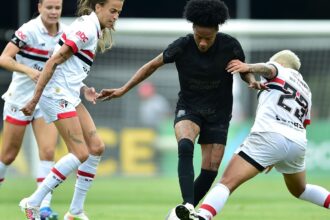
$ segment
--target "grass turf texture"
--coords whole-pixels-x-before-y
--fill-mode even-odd
[[[180,202],[180,196],[178,183],[176,178],[150,177],[115,177],[113,178],[98,178],[94,183],[88,195],[85,208],[87,214],[91,220],[159,220],[164,218],[170,209]],[[281,176],[278,174],[271,174],[267,176],[262,174],[241,187],[231,196],[222,213],[218,215],[215,219],[233,220],[245,219],[244,220],[313,220],[311,219],[324,220],[329,219],[330,211],[294,198],[287,191]],[[0,189],[0,220],[20,220],[24,219],[24,214],[19,210],[18,205],[21,198],[30,194],[35,189],[35,184],[32,179],[28,177],[24,178],[8,177]],[[57,189],[54,193],[52,206],[59,214],[61,220],[70,205],[74,184],[74,179],[70,178]],[[309,182],[321,185],[329,189],[330,187],[330,179],[328,175],[324,174],[309,176]]]

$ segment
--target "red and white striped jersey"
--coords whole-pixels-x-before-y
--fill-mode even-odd
[[[11,42],[18,46],[20,50],[15,56],[17,62],[41,71],[49,57],[52,55],[56,44],[57,44],[60,37],[63,33],[64,24],[59,24],[59,31],[55,36],[51,36],[48,32],[41,20],[41,16],[38,17],[29,21],[21,26],[14,34],[11,40]],[[28,76],[24,73],[14,72],[13,71],[12,80],[8,89],[6,93],[2,97],[6,102],[14,104],[21,108],[32,98],[34,91],[36,83]]]
[[[62,35],[58,44],[55,48],[54,54],[58,51],[63,44],[65,44],[72,48],[74,55],[57,67],[51,79],[48,83],[43,92],[43,95],[55,99],[63,99],[75,105],[80,102],[80,89],[83,81],[86,77],[92,65],[95,55],[98,40],[101,36],[102,32],[101,33],[100,23],[96,14],[93,12],[89,15],[82,16],[76,19]]]
[[[261,81],[269,87],[269,91],[261,91],[258,95],[258,106],[255,121],[253,127],[251,128],[251,132],[274,132],[279,133],[302,146],[306,146],[307,143],[305,126],[310,123],[310,117],[312,101],[311,102],[312,95],[309,87],[300,73],[290,68],[286,68],[275,62],[269,62],[268,64],[274,65],[277,70],[277,75],[274,79],[268,80],[261,76]]]

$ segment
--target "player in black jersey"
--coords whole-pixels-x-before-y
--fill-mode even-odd
[[[216,176],[223,156],[226,143],[229,124],[232,114],[233,93],[232,95],[233,76],[225,70],[229,61],[236,59],[244,62],[245,56],[240,43],[233,37],[224,33],[219,33],[219,25],[223,24],[229,17],[228,9],[224,2],[217,0],[189,0],[184,11],[184,17],[193,24],[193,33],[177,39],[171,44],[159,55],[141,67],[123,87],[116,89],[103,89],[100,94],[99,99],[108,100],[122,96],[140,82],[148,77],[164,64],[175,62],[179,77],[180,89],[176,110],[175,123],[175,132],[178,143],[178,152],[179,156],[178,169],[179,181],[183,200],[183,204],[193,209],[204,196],[211,186]],[[202,165],[200,174],[194,181],[193,157],[194,143],[199,134],[198,142],[202,149]],[[251,74],[241,76],[245,81],[255,88],[261,86]],[[176,210],[180,216],[180,205]]]

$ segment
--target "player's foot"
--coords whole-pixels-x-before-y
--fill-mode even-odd
[[[181,204],[177,206],[176,205],[175,212],[177,217],[181,220],[199,220],[199,218],[195,210],[193,205],[188,203],[184,204]]]
[[[19,206],[21,209],[25,214],[27,219],[30,220],[40,220],[39,209],[39,207],[30,206],[28,203],[28,198],[25,198],[20,201]]]
[[[69,212],[67,212],[64,217],[64,220],[89,220],[89,218],[83,213],[77,214],[79,215],[74,215]]]
[[[55,211],[54,213],[50,207],[43,207],[41,208],[40,209],[40,219],[43,220],[58,220],[58,215]]]

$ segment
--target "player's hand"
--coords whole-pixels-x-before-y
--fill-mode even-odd
[[[96,104],[97,97],[99,96],[99,93],[96,92],[94,87],[89,87],[85,86],[83,91],[85,99],[88,101],[94,103],[92,104]]]
[[[38,102],[39,101],[36,101],[33,99],[30,101],[22,108],[19,110],[21,111],[25,114],[23,115],[30,116],[33,114],[33,113]]]
[[[97,100],[108,101],[112,99],[113,98],[118,98],[125,94],[124,93],[123,89],[119,88],[115,89],[102,89],[97,98]]]
[[[37,70],[34,69],[30,72],[26,74],[36,83],[38,81],[39,77],[41,74],[41,72]]]
[[[269,88],[265,84],[260,82],[261,81],[253,81],[255,82],[251,82],[248,87],[252,89],[259,90],[267,90],[268,92]]]
[[[228,63],[226,68],[227,72],[232,73],[230,74],[243,73],[249,73],[249,68],[248,64],[245,63],[239,60],[235,59],[236,60],[232,60]]]

